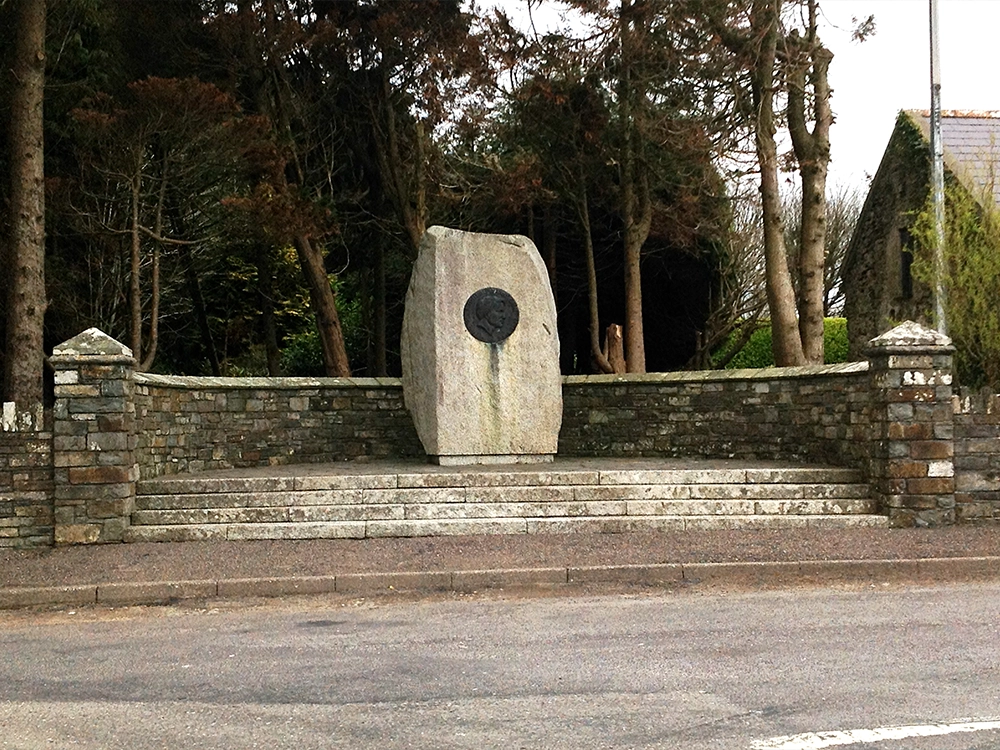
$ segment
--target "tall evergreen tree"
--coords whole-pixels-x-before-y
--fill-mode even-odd
[[[6,342],[3,373],[4,399],[15,403],[20,410],[31,411],[43,402],[43,339],[46,298],[44,269],[45,237],[44,117],[46,0],[17,0],[15,30],[16,42],[12,73],[13,79],[8,140],[11,185],[9,189],[10,234],[3,260],[10,281],[6,297]]]

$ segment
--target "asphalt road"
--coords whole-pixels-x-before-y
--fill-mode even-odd
[[[886,750],[995,750],[1000,747],[1000,584],[964,584],[922,588],[892,587],[756,592],[654,591],[583,597],[388,599],[303,599],[211,609],[180,607],[0,614],[0,748],[296,748],[642,748],[812,750],[828,747]]]

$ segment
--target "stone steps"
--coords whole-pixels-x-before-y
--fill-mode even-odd
[[[313,469],[268,476],[174,476],[141,481],[128,541],[171,541],[221,539],[300,539],[431,536],[435,535],[653,531],[734,528],[885,526],[888,519],[877,514],[867,486],[854,470],[824,467],[657,469],[644,468],[568,470],[550,468],[484,469],[421,467],[417,470],[383,472],[332,467],[327,471]]]

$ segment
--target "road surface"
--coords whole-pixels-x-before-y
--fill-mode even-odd
[[[966,584],[929,587],[867,587],[756,592],[650,591],[571,597],[483,597],[363,600],[306,598],[257,604],[0,614],[0,747],[5,748],[422,748],[683,748],[687,750],[819,750],[826,747],[885,750],[997,750],[1000,746],[1000,584]]]

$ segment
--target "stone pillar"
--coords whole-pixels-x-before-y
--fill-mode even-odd
[[[952,363],[954,348],[947,336],[908,321],[869,342],[868,355],[871,365],[874,393],[872,484],[893,526],[937,526],[955,523],[954,418],[952,402]]]
[[[50,361],[55,370],[55,399],[53,433],[55,541],[57,545],[123,541],[134,507],[138,470],[135,460],[135,409],[133,395],[135,362],[131,350],[94,327],[54,348]]]

